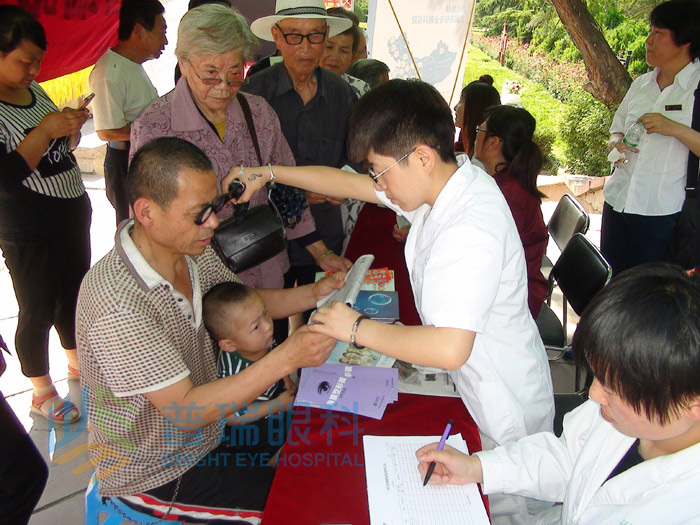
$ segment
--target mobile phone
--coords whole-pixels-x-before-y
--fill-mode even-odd
[[[90,93],[92,94],[88,95],[80,105],[77,110],[80,111],[86,109],[87,107],[95,96],[95,93]]]

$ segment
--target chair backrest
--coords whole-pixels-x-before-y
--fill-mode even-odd
[[[548,232],[557,245],[558,249],[562,251],[572,236],[577,233],[586,233],[589,226],[589,216],[578,201],[571,194],[564,194],[558,203],[547,225]]]
[[[571,238],[563,250],[559,258],[552,269],[552,275],[560,288],[566,300],[579,316],[596,293],[604,287],[610,279],[612,272],[611,268],[598,249],[581,233],[576,233]]]

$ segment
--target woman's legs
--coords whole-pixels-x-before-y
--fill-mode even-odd
[[[90,264],[89,220],[82,231],[59,241],[47,243],[31,243],[4,241],[0,242],[12,279],[19,307],[18,324],[15,340],[17,352],[24,374],[33,382],[35,397],[44,398],[54,391],[52,379],[49,374],[48,351],[49,329],[55,325],[71,367],[78,369],[75,335],[75,312],[79,286]],[[52,405],[55,411],[63,407],[63,401],[56,395],[33,404],[42,414],[48,415]],[[66,421],[75,419],[78,415],[77,409],[73,408],[68,415]]]

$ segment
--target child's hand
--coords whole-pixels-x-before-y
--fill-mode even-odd
[[[483,474],[480,461],[477,456],[466,455],[447,445],[440,451],[436,450],[438,443],[434,443],[421,448],[415,453],[420,462],[418,466],[422,478],[424,478],[431,461],[436,461],[436,466],[428,483],[433,484],[450,484],[461,485],[474,482],[483,483]]]
[[[297,386],[293,381],[290,376],[285,376],[283,379],[285,390],[288,391],[295,393],[297,392]]]
[[[294,391],[286,390],[279,395],[276,399],[274,400],[282,405],[281,411],[288,411],[293,408],[293,404],[296,394],[296,388]]]

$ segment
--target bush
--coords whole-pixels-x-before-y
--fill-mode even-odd
[[[605,150],[609,133],[609,129],[615,110],[608,108],[585,91],[580,90],[571,94],[563,112],[560,116],[559,127],[562,145],[562,155],[564,164],[573,172],[594,176],[604,176],[609,174],[610,165],[606,158]]]

